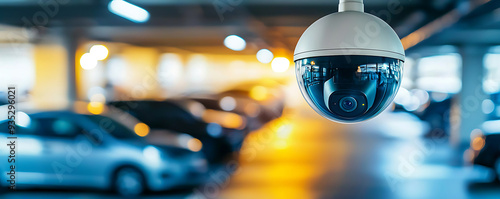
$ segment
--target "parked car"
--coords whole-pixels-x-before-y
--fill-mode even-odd
[[[415,115],[428,124],[430,128],[428,130],[423,137],[434,138],[443,138],[443,136],[449,137],[450,132],[450,112],[452,104],[452,99],[448,98],[438,102],[430,100],[426,105],[422,105],[426,109],[415,111],[407,111],[404,106],[399,104],[395,104],[394,112],[406,112],[411,113]]]
[[[203,104],[208,109],[230,112],[245,116],[247,119],[246,128],[250,130],[254,130],[258,129],[267,123],[282,116],[285,106],[285,93],[281,87],[282,83],[279,83],[273,80],[260,80],[262,81],[244,83],[233,87],[217,94],[198,92],[190,93],[186,93],[189,99],[197,101]]]
[[[19,113],[16,129],[17,142],[16,181],[17,188],[43,187],[54,188],[84,188],[111,189],[122,195],[138,195],[147,190],[157,191],[186,186],[194,186],[204,182],[207,174],[207,161],[201,152],[195,152],[174,146],[153,144],[138,135],[130,127],[138,124],[126,124],[121,122],[116,112],[103,115],[95,115],[79,114],[67,111],[54,111],[29,114]],[[5,132],[8,128],[8,120],[0,121],[0,140],[6,140],[11,135]],[[10,169],[10,164],[1,164],[0,173],[8,173]],[[1,179],[1,186],[11,186],[6,179]],[[5,150],[0,150],[1,155],[7,157],[9,152]],[[0,178],[5,178],[4,174]]]
[[[244,131],[240,129],[235,129],[225,128],[223,124],[217,122],[222,116],[217,113],[209,111],[207,113],[202,105],[193,101],[185,100],[171,101],[124,101],[110,102],[109,105],[120,109],[129,113],[152,128],[152,130],[168,130],[188,134],[200,140],[204,146],[202,150],[211,164],[220,164],[227,160],[232,158],[234,154],[240,149],[245,135]],[[203,114],[207,115],[205,119],[214,120],[211,122],[207,122],[203,120]]]
[[[230,96],[214,95],[199,95],[188,99],[201,103],[206,109],[237,114],[245,119],[244,124],[241,128],[247,133],[256,130],[260,128],[268,122],[270,122],[260,117],[261,107],[258,103],[251,99],[245,98],[235,98]]]
[[[452,104],[451,98],[438,102],[431,101],[426,109],[421,113],[416,115],[423,121],[427,122],[430,126],[429,132],[426,133],[425,137],[431,137],[435,135],[441,136],[444,135],[449,136],[450,128],[450,121],[449,117]],[[443,132],[443,134],[437,134],[434,132]]]
[[[494,169],[496,176],[496,180],[500,182],[500,133],[490,133],[478,136],[473,139],[471,143],[471,147],[476,153],[473,162],[475,165],[479,165],[484,166],[488,168]]]
[[[225,97],[228,96],[240,100],[244,99],[248,99],[252,100],[260,105],[258,114],[258,118],[263,122],[266,123],[274,119],[276,119],[282,116],[284,110],[285,96],[283,91],[279,87],[274,84],[270,85],[262,84],[244,84],[236,87],[232,89],[222,92],[217,95]]]

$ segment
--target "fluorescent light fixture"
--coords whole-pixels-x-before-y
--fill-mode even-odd
[[[117,15],[134,22],[139,23],[143,23],[149,20],[150,16],[149,12],[144,9],[133,4],[127,2],[123,0],[112,0],[108,5],[108,7],[109,11]]]
[[[491,94],[500,92],[500,64],[498,64],[500,61],[500,52],[498,53],[489,53],[485,55],[484,60],[484,64],[486,71],[485,76],[483,82],[483,88],[486,94]],[[500,47],[495,47],[498,48],[500,51]]]
[[[263,63],[264,64],[270,63],[273,60],[274,56],[272,52],[270,50],[266,49],[262,49],[258,51],[256,55],[259,62]]]
[[[482,124],[482,128],[485,132],[486,133],[499,133],[500,131],[500,120],[489,120],[491,121],[487,121]]]
[[[416,81],[416,86],[421,89],[428,91],[445,93],[454,94],[460,92],[462,85],[462,81],[460,75],[461,67],[462,63],[461,56],[455,53],[450,54],[435,56],[427,57],[420,59],[417,66],[419,78]]]
[[[107,47],[103,45],[93,45],[90,49],[89,53],[93,55],[97,60],[103,60],[107,58],[109,53],[109,51]]]
[[[246,41],[242,38],[240,36],[234,35],[230,35],[226,37],[224,41],[224,45],[228,48],[235,51],[241,51],[245,49],[246,45]]]
[[[290,66],[290,61],[286,58],[282,57],[278,57],[274,59],[271,64],[272,66],[272,70],[275,72],[279,73],[284,72],[288,70]]]
[[[80,60],[80,64],[83,69],[88,70],[94,69],[97,66],[98,62],[98,61],[92,54],[88,53],[84,53],[86,54],[83,54]]]

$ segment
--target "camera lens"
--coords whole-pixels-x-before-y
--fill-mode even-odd
[[[316,57],[296,60],[296,73],[300,89],[308,104],[317,112],[328,119],[339,122],[351,123],[363,121],[374,117],[378,115],[390,105],[400,86],[402,69],[404,62],[396,59],[383,57],[341,55],[343,56]]]
[[[339,104],[341,109],[346,112],[350,112],[354,111],[357,107],[357,102],[355,98],[351,97],[345,97],[341,99]]]

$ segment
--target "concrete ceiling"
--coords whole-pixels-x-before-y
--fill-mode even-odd
[[[126,20],[110,13],[107,9],[107,0],[71,0],[70,3],[58,5],[58,11],[49,17],[46,24],[41,28],[36,29],[39,35],[52,34],[53,30],[68,29],[77,31],[83,37],[88,39],[131,43],[136,45],[161,47],[166,46],[179,48],[194,52],[235,53],[223,47],[222,42],[228,34],[237,34],[245,38],[249,44],[249,48],[242,53],[254,53],[255,49],[267,47],[284,49],[291,52],[303,31],[313,22],[323,16],[336,11],[338,1],[330,0],[192,0],[129,0],[151,12],[151,18],[147,23],[137,24]],[[451,11],[458,8],[468,1],[436,0],[365,0],[366,11],[376,15],[389,22],[401,37],[405,36]],[[464,41],[472,43],[477,42],[484,44],[500,44],[500,36],[499,6],[500,0],[491,0],[461,19],[450,28],[440,31],[419,45],[437,45],[456,44]],[[16,26],[24,26],[26,20],[34,22],[38,12],[46,12],[37,0],[1,0],[0,5],[0,23]],[[218,11],[214,2],[221,2],[229,8],[221,15]]]

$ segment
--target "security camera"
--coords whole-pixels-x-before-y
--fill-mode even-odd
[[[301,92],[308,103],[314,110],[324,117],[337,122],[348,123],[360,122],[377,116],[391,104],[401,84],[402,72],[405,56],[402,44],[398,36],[390,26],[382,20],[370,14],[364,13],[363,0],[340,0],[339,7],[339,12],[328,15],[314,22],[302,35],[296,47],[294,55],[294,61],[296,65],[296,74]]]

